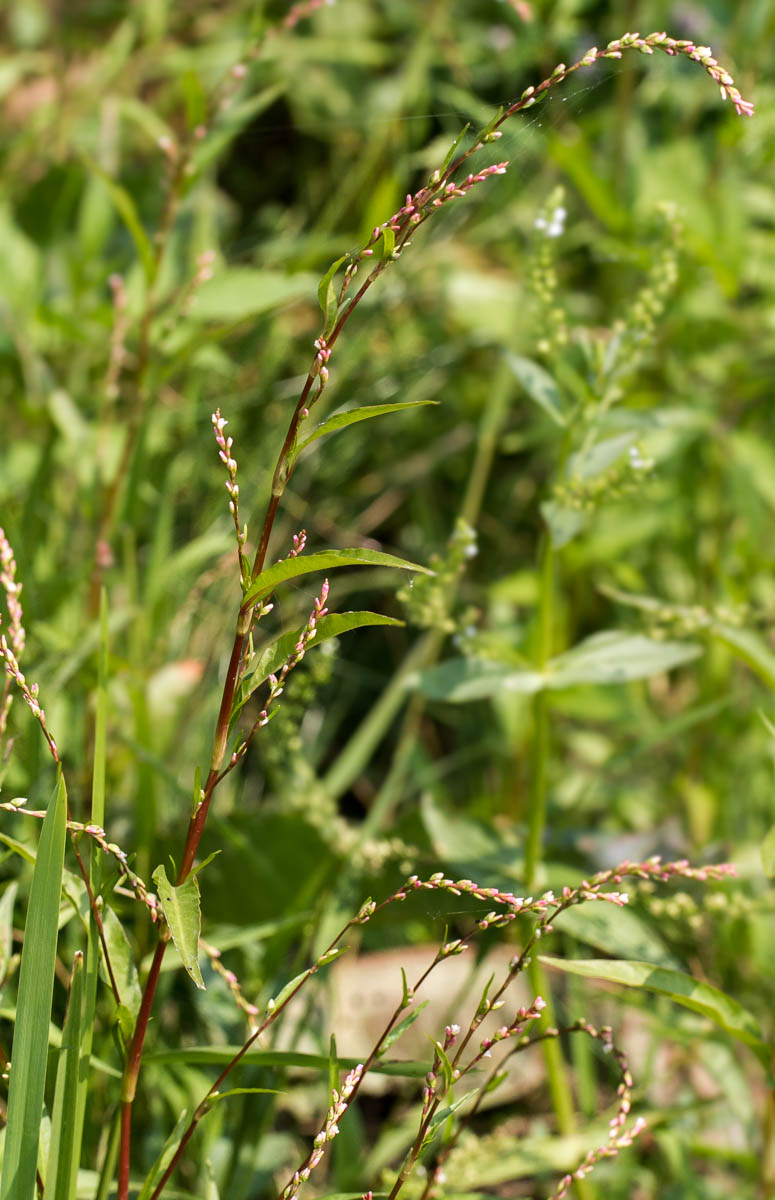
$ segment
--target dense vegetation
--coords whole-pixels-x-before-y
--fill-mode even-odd
[[[127,1196],[121,1163],[150,1200],[185,1131],[190,1131],[163,1195],[250,1200],[305,1185],[308,1195],[558,1196],[585,1155],[643,1116],[646,1130],[572,1185],[581,1199],[765,1197],[775,1185],[775,1117],[771,1089],[775,730],[773,624],[775,193],[771,0],[704,3],[458,0],[276,3],[57,5],[16,0],[1,17],[0,338],[2,629],[8,674],[2,701],[1,1050],[33,1106],[46,1064],[20,984],[21,929],[47,1041],[46,970],[56,973],[37,1190],[52,1198]],[[630,901],[570,906],[553,934],[513,986],[522,1024],[542,1045],[509,1059],[508,1076],[466,1120],[481,1073],[453,1088],[455,1025],[467,1030],[491,969],[499,985],[559,896],[626,860],[640,865],[638,886],[600,880]],[[357,1065],[437,950],[465,938],[471,949],[437,968],[430,1007],[376,1063],[308,1181],[292,1179],[320,1130],[338,1124],[331,1088]],[[202,1097],[283,994],[355,916],[341,961],[322,966],[227,1076],[225,1103]],[[70,994],[70,1044],[94,1055],[87,1079],[57,1050]],[[684,40],[667,56],[664,40],[603,52],[624,27]],[[37,1110],[8,1132],[6,1159],[23,1164]],[[435,1138],[405,1182],[398,1169],[427,1117]],[[429,885],[370,914],[363,903],[399,894],[408,875]],[[86,1105],[80,1173],[66,1157]],[[1,1200],[29,1196],[5,1167]],[[66,816],[71,822],[60,901],[58,866]],[[494,898],[447,886],[460,878],[499,892]],[[696,878],[683,862],[737,866]],[[500,1012],[513,1043],[514,998]],[[513,894],[537,898],[516,920]]]

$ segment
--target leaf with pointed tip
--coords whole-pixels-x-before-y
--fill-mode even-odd
[[[430,1001],[426,1000],[421,1002],[386,1035],[380,1046],[379,1053],[379,1057],[382,1057],[387,1051],[411,1026],[417,1019],[422,1011]]]
[[[703,649],[695,643],[672,641],[659,641],[643,635],[614,630],[597,633],[585,639],[572,649],[552,660],[549,665],[547,686],[555,689],[582,684],[613,684],[651,677],[698,657]]]
[[[467,134],[470,128],[470,122],[467,122],[455,140],[450,147],[445,157],[441,170],[442,174],[452,162],[454,157]]]
[[[119,184],[86,153],[81,152],[81,157],[90,173],[100,181],[106,189],[114,207],[123,221],[134,242],[143,267],[146,281],[150,282],[153,278],[156,270],[154,254],[151,241],[141,222],[133,199],[129,192]]]
[[[276,673],[291,656],[299,640],[300,631],[292,631],[281,635],[266,646],[252,663],[245,674],[239,707],[241,707],[257,687],[272,674]],[[317,622],[315,639],[309,643],[309,649],[346,632],[369,626],[392,626],[403,627],[404,621],[374,613],[362,611],[329,614]]]
[[[358,547],[338,550],[331,550],[285,559],[263,570],[252,583],[243,598],[243,609],[270,595],[279,584],[293,578],[319,571],[325,571],[348,566],[380,566],[429,574],[434,574],[430,569],[383,552]]]
[[[153,872],[152,878],[157,887],[161,906],[172,936],[173,942],[184,967],[198,988],[203,990],[205,986],[199,965],[199,940],[201,929],[201,917],[198,880],[191,875],[178,886],[171,885],[162,864]]]
[[[764,1041],[756,1018],[737,1001],[713,986],[680,971],[655,966],[651,963],[633,960],[605,959],[569,960],[540,956],[541,963],[563,972],[615,983],[649,992],[665,995],[678,1004],[707,1017],[722,1029],[750,1047],[767,1070],[772,1062],[773,1047]]]
[[[313,442],[326,435],[362,421],[406,409],[438,404],[438,401],[428,400],[421,400],[360,407],[341,413],[335,414],[323,422],[303,441],[299,443],[289,455],[288,460],[289,465],[295,461],[303,450]]]
[[[350,255],[344,255],[331,264],[318,285],[318,300],[324,316],[324,336],[328,336],[335,324],[338,308],[338,300],[334,280],[337,273]]]

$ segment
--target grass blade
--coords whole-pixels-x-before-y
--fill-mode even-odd
[[[39,1134],[43,1104],[55,962],[67,816],[67,797],[64,779],[60,768],[57,786],[44,819],[33,878],[21,960],[17,1007],[17,1019],[13,1044],[4,1158],[0,1183],[0,1200],[32,1200],[35,1190]]]
[[[76,951],[71,977],[70,992],[59,1057],[54,1102],[51,1119],[51,1135],[46,1182],[46,1200],[73,1200],[76,1194],[78,1167],[80,1152],[80,1133],[76,1120],[76,1098],[79,1083],[83,1013],[84,958],[82,951]]]
[[[76,1178],[80,1157],[90,1075],[89,1070],[92,1049],[99,970],[99,937],[94,915],[90,911],[87,939],[85,977],[83,983],[83,1011],[79,1042],[80,1063],[73,1098],[72,1143],[72,1160]],[[94,739],[91,806],[91,821],[101,827],[105,825],[105,791],[108,697],[107,693],[109,620],[107,595],[103,587],[100,596],[100,633]],[[99,890],[101,867],[98,847],[92,842],[90,858],[90,885],[95,896]]]

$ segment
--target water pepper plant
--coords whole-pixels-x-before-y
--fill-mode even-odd
[[[428,567],[368,546],[309,550],[304,528],[275,550],[277,521],[298,462],[313,444],[360,422],[429,404],[429,399],[364,405],[328,416],[315,426],[347,324],[372,287],[409,252],[422,226],[480,186],[495,187],[510,165],[491,156],[505,126],[581,69],[634,52],[684,58],[701,66],[741,117],[754,110],[708,47],[661,33],[628,33],[555,70],[498,112],[473,136],[466,126],[443,161],[397,210],[376,225],[360,249],[337,258],[319,282],[320,321],[311,360],[290,411],[255,537],[241,516],[246,504],[225,402],[212,411],[212,427],[226,482],[236,553],[230,560],[241,591],[205,772],[191,769],[191,803],[173,861],[155,865],[149,878],[134,860],[131,833],[115,833],[107,798],[111,616],[107,582],[123,492],[156,399],[154,358],[218,268],[212,249],[199,254],[197,274],[177,291],[168,291],[164,275],[180,229],[185,199],[217,157],[224,133],[278,29],[269,28],[250,54],[229,68],[212,97],[191,104],[199,115],[186,137],[158,136],[165,191],[158,227],[150,234],[123,188],[95,163],[91,165],[119,211],[136,248],[143,293],[139,306],[122,274],[109,275],[114,320],[103,370],[107,397],[128,397],[128,424],[114,475],[104,486],[88,599],[99,660],[89,725],[91,800],[87,819],[75,820],[69,804],[67,732],[50,730],[38,687],[22,671],[26,643],[20,581],[12,542],[0,529],[0,581],[6,600],[0,646],[6,677],[0,708],[0,734],[6,758],[14,751],[8,718],[15,695],[26,705],[57,771],[49,807],[36,809],[17,796],[0,808],[42,823],[35,852],[6,836],[8,848],[34,865],[16,992],[0,1200],[72,1200],[81,1195],[147,1200],[194,1193],[173,1190],[176,1174],[186,1166],[200,1125],[229,1097],[277,1091],[264,1083],[223,1089],[254,1054],[272,1046],[274,1030],[329,964],[379,915],[421,896],[462,898],[480,913],[442,942],[417,979],[404,981],[382,1033],[362,1062],[329,1061],[330,1104],[303,1160],[271,1185],[286,1200],[316,1179],[369,1075],[392,1065],[387,1053],[418,1019],[426,979],[481,937],[509,936],[518,947],[501,979],[490,981],[473,1010],[441,1029],[415,1079],[420,1094],[404,1149],[362,1195],[428,1199],[454,1191],[454,1166],[490,1097],[505,1079],[503,1056],[488,1070],[494,1049],[507,1047],[507,1059],[543,1046],[560,1132],[571,1129],[565,1051],[578,1036],[600,1046],[612,1065],[615,1099],[606,1134],[554,1180],[550,1196],[589,1195],[587,1177],[596,1165],[628,1148],[647,1124],[632,1112],[634,1079],[611,1027],[578,1018],[556,1023],[547,968],[606,979],[666,997],[713,1021],[769,1066],[770,1050],[747,1010],[709,984],[673,968],[617,959],[583,960],[537,954],[558,918],[581,905],[627,906],[625,885],[722,882],[735,871],[724,862],[694,868],[686,859],[627,861],[555,891],[538,885],[546,826],[547,691],[610,672],[625,680],[655,674],[653,642],[601,634],[559,656],[552,655],[550,598],[554,557],[594,508],[599,480],[623,490],[650,465],[638,444],[593,442],[591,431],[620,397],[612,371],[580,445],[567,449],[552,495],[546,503],[541,569],[544,591],[538,658],[528,670],[467,657],[434,664],[450,618],[439,606],[439,579],[450,595],[474,545],[467,507],[448,559]],[[216,793],[281,711],[288,677],[315,648],[358,628],[399,626],[397,618],[365,610],[336,612],[334,572],[347,566],[406,572],[418,586],[405,592],[437,639],[406,677],[416,706],[435,695],[463,703],[505,686],[534,696],[535,749],[532,792],[522,876],[526,895],[438,873],[411,876],[383,900],[366,899],[320,949],[300,941],[297,956],[308,963],[262,1007],[252,1001],[234,972],[222,965],[223,948],[202,938],[199,879],[213,857],[199,858]],[[224,982],[249,1029],[165,1139],[150,1170],[138,1174],[133,1136],[152,1024],[160,1020],[157,992],[170,955],[177,956],[195,989],[204,989],[203,962]],[[550,243],[562,235],[567,209],[558,193],[535,220],[539,247],[532,284],[548,315],[543,353],[567,340],[566,317],[557,311]],[[675,283],[674,256],[668,251],[655,265],[637,315],[619,337],[630,363]],[[54,1042],[50,1023],[63,908],[77,913],[81,945],[72,950],[67,1013]],[[324,576],[304,624],[278,634],[262,632],[286,585],[310,575]],[[83,1161],[84,1123],[96,1120],[90,1097],[95,1073],[107,1071],[117,1114],[94,1162]],[[563,429],[570,425],[537,366],[512,358],[508,366]],[[112,994],[117,1069],[92,1055],[103,987]],[[664,670],[694,657],[694,648],[662,641],[657,667]],[[316,0],[294,6],[281,24],[286,34],[321,6]],[[529,1002],[516,1003],[512,984],[525,973]],[[482,1036],[483,1021],[503,1009],[503,1024]],[[45,1090],[51,1046],[57,1059],[54,1088]],[[218,1196],[210,1166],[204,1196]],[[675,233],[677,218],[669,212],[665,228]],[[10,887],[0,903],[13,906]]]

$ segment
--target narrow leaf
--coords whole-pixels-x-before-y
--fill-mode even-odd
[[[326,959],[325,964],[318,963],[315,968],[309,968],[294,977],[284,985],[278,995],[269,1001],[266,1009],[270,1012],[274,1012],[281,1008],[304,981],[314,973],[317,968],[322,965],[327,965],[346,952],[347,947],[339,947],[331,951]]]
[[[513,374],[529,397],[544,411],[557,426],[564,428],[567,424],[567,419],[563,411],[562,399],[557,384],[544,368],[531,360],[507,351],[505,359]]]
[[[567,973],[603,980],[667,996],[675,1002],[710,1019],[721,1028],[750,1047],[767,1069],[772,1058],[772,1048],[764,1041],[756,1018],[737,1001],[711,985],[679,971],[655,966],[647,962],[611,959],[565,960],[541,955],[541,961],[546,965]]]
[[[378,1053],[381,1058],[393,1044],[398,1041],[417,1019],[424,1008],[428,1005],[429,1001],[425,1000],[417,1005],[412,1011],[397,1024],[383,1040]]]
[[[103,951],[95,918],[88,903],[79,911],[84,911],[87,919],[87,934],[86,957],[83,985],[83,1011],[80,1037],[78,1077],[73,1100],[72,1133],[73,1150],[72,1155],[75,1166],[80,1162],[84,1123],[90,1083],[90,1064],[93,1042],[100,964]],[[91,820],[102,828],[105,824],[105,791],[108,702],[108,658],[110,625],[107,592],[102,587],[100,597],[97,694],[94,733],[91,808]],[[101,852],[93,841],[90,850],[90,883],[93,894],[99,894],[103,868]],[[125,1025],[127,1034],[131,1034],[132,1017],[128,1015]],[[103,921],[110,920],[105,909],[103,913]],[[108,926],[105,936],[109,942]]]
[[[395,248],[395,232],[390,225],[385,225],[381,233],[380,244],[377,251],[380,259],[384,261],[393,255]]]
[[[105,171],[88,155],[82,152],[81,156],[85,164],[94,177],[100,180],[106,189],[115,208],[125,225],[133,240],[142,264],[147,283],[153,279],[155,272],[155,258],[151,242],[140,220],[134,201],[129,193]]]
[[[313,442],[326,435],[356,423],[376,417],[407,409],[438,404],[438,401],[428,400],[422,400],[360,407],[346,412],[333,415],[323,422],[303,441],[296,446],[289,458],[290,463],[294,462],[303,450]]]
[[[198,988],[205,989],[199,965],[199,938],[201,930],[201,917],[198,882],[195,876],[189,876],[179,887],[171,884],[162,865],[153,872],[152,878],[157,887],[160,902],[172,936],[173,942],[184,967]]]
[[[404,622],[397,619],[370,612],[362,611],[330,614],[318,621],[315,639],[310,645],[315,646],[354,629],[370,626],[403,626]],[[299,631],[292,631],[278,637],[263,649],[246,674],[245,680],[250,682],[249,692],[242,699],[247,699],[254,689],[271,674],[277,672],[291,655],[299,639]]]
[[[350,566],[382,566],[397,569],[416,571],[426,574],[434,574],[429,569],[386,553],[363,548],[350,548],[339,550],[332,550],[285,559],[261,572],[253,582],[243,598],[243,608],[271,594],[279,584],[289,579],[315,572]]]
[[[318,298],[321,310],[324,316],[324,336],[330,333],[335,323],[338,306],[337,291],[334,282],[337,273],[349,256],[344,255],[331,264],[318,285]]]
[[[82,951],[76,951],[71,976],[69,997],[58,1062],[54,1102],[51,1117],[51,1136],[46,1177],[46,1200],[71,1200],[75,1197],[80,1151],[80,1133],[76,1119],[76,1105],[79,1077],[83,1007],[84,960]]]
[[[240,1045],[233,1044],[221,1046],[208,1045],[152,1051],[145,1053],[142,1061],[162,1064],[186,1062],[198,1066],[215,1066],[227,1064],[244,1048]],[[289,1051],[251,1049],[246,1051],[241,1060],[242,1064],[269,1067],[296,1067],[323,1072],[328,1072],[329,1060],[328,1055]],[[427,1060],[378,1061],[369,1069],[375,1073],[404,1078],[421,1079],[428,1073]],[[340,1068],[350,1070],[363,1060],[344,1057],[340,1059]]]
[[[181,1112],[157,1159],[146,1178],[137,1200],[149,1200],[153,1192],[173,1157],[194,1114],[194,1109],[190,1108]]]
[[[142,997],[142,991],[130,943],[121,922],[113,910],[106,902],[102,910],[103,929],[110,959],[122,1004],[131,1016],[132,1022],[136,1018]],[[107,969],[103,966],[103,979],[108,980]]]
[[[0,1200],[32,1200],[35,1190],[39,1133],[42,1115],[58,926],[67,814],[67,798],[64,778],[60,767],[58,781],[43,823],[33,877],[21,959],[16,1022],[13,1043],[4,1156],[0,1181]]]
[[[5,980],[7,976],[12,953],[13,913],[18,884],[14,881],[7,885],[0,901],[0,980]]]
[[[445,157],[442,167],[442,174],[451,163],[470,128],[470,122],[467,122],[455,140],[450,147]]]
[[[476,1088],[468,1092],[447,1106],[439,1110],[432,1119],[429,1128],[429,1132],[433,1132],[451,1116],[463,1105],[478,1095],[480,1089]]]

